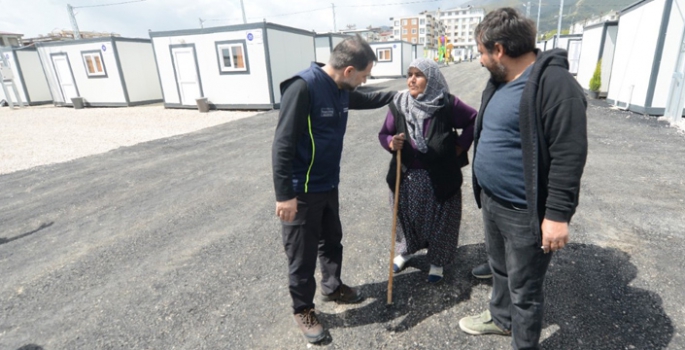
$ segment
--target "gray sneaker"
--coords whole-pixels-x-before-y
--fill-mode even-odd
[[[493,334],[510,336],[512,331],[500,329],[493,321],[489,310],[487,310],[479,315],[464,317],[459,321],[459,325],[462,331],[472,335],[478,335]]]
[[[305,338],[309,343],[317,343],[325,339],[326,333],[322,325],[319,321],[316,315],[314,308],[304,309],[301,313],[294,314],[294,318],[296,323],[299,327]]]
[[[492,278],[492,272],[488,263],[486,263],[478,266],[472,269],[472,275],[477,278],[480,279],[487,279]]]

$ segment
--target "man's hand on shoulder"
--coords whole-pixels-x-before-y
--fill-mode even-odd
[[[289,200],[283,201],[277,201],[276,206],[276,215],[282,220],[286,222],[292,222],[295,218],[297,211],[297,199],[296,197]]]

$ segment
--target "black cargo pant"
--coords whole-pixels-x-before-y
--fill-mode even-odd
[[[293,222],[282,222],[282,236],[289,267],[289,289],[293,304],[294,313],[298,313],[304,309],[314,307],[313,301],[316,289],[315,273],[317,256],[319,261],[322,275],[321,288],[326,295],[335,292],[342,283],[340,278],[343,249],[341,242],[342,238],[342,230],[339,213],[338,189],[329,192],[298,194],[297,198],[298,204],[296,217]]]
[[[519,350],[538,349],[544,311],[544,298],[543,287],[545,275],[553,253],[545,254],[541,247],[539,237],[531,229],[527,210],[514,207],[488,195],[483,191],[481,197],[485,234],[485,240],[489,263],[493,273],[493,286],[489,309],[494,322],[501,328],[512,332],[512,348]]]

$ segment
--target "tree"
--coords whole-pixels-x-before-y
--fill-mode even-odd
[[[595,70],[591,79],[590,80],[589,84],[589,88],[591,91],[598,92],[601,87],[601,59],[600,59],[597,64]]]
[[[552,38],[557,34],[557,30],[555,29],[550,31],[549,31],[544,34],[543,40],[548,40]],[[566,35],[570,33],[570,30],[566,29],[562,29],[561,34],[562,35]]]

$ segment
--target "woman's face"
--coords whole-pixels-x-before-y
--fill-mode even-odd
[[[427,78],[418,68],[414,67],[410,67],[408,71],[407,80],[407,84],[409,92],[412,97],[416,98],[425,91],[427,84]]]

